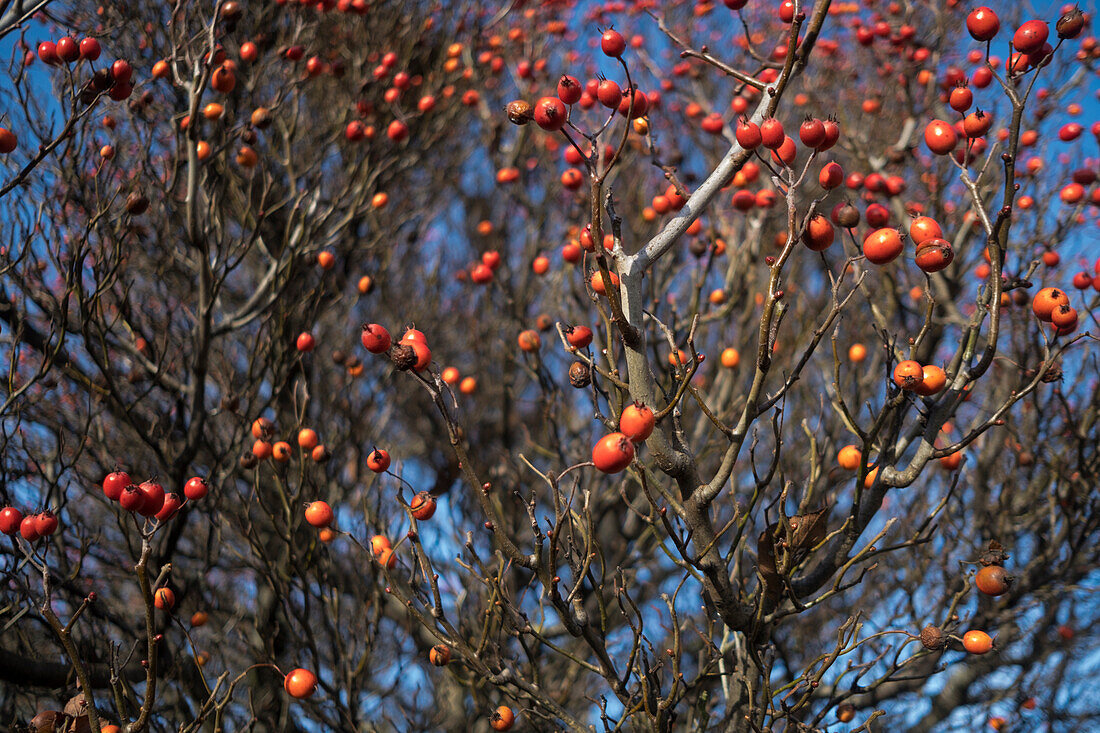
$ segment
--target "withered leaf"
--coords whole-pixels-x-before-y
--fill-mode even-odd
[[[996,565],[1002,565],[1010,558],[1006,552],[1004,547],[996,540],[990,540],[987,550],[979,557],[979,561],[983,566]]]
[[[783,586],[776,564],[775,542],[786,540],[788,552],[791,554],[792,566],[802,560],[812,548],[824,540],[826,533],[826,516],[828,505],[816,511],[802,515],[796,515],[788,518],[790,537],[778,536],[787,534],[781,523],[775,522],[770,525],[759,535],[757,544],[758,570],[764,584],[764,593],[771,606],[777,604],[782,594]]]

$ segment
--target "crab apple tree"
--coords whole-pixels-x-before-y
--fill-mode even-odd
[[[0,721],[14,730],[117,731],[814,731],[1095,730],[1100,724],[1093,669],[1100,608],[1089,592],[1100,580],[1100,360],[1096,356],[1100,290],[1100,49],[1090,5],[951,0],[412,2],[241,0],[187,4],[44,0],[0,12],[7,91],[0,99],[0,357],[7,367],[0,402]]]

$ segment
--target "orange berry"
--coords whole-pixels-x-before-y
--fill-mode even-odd
[[[156,590],[154,594],[154,605],[159,609],[170,611],[174,606],[176,601],[174,593],[170,588],[163,587]]]
[[[317,434],[313,429],[308,428],[304,428],[299,431],[297,438],[298,445],[304,450],[310,451],[319,444],[319,438]]]
[[[839,465],[846,470],[855,470],[859,468],[862,458],[861,450],[856,445],[848,445],[839,450],[837,460]]]
[[[946,374],[942,368],[934,365],[927,365],[922,368],[922,379],[915,389],[918,395],[929,396],[937,393],[945,387],[947,379]]]
[[[913,360],[906,360],[898,363],[893,372],[893,380],[898,387],[908,391],[916,391],[918,387],[922,384],[924,377],[924,371],[922,366],[917,362]]]
[[[962,451],[958,451],[944,456],[939,459],[939,464],[941,468],[950,471],[957,469],[961,465],[962,457]]]
[[[291,456],[291,448],[288,442],[280,441],[273,444],[271,454],[274,459],[279,462],[286,462],[290,460]]]
[[[329,526],[332,522],[334,517],[332,508],[327,502],[321,501],[314,501],[305,509],[305,520],[312,526],[318,528],[324,528]]]
[[[392,545],[388,538],[383,535],[376,535],[371,538],[371,546],[372,552],[376,557],[380,555],[383,550],[392,549]]]
[[[313,695],[316,690],[317,684],[317,676],[308,670],[299,668],[291,671],[284,679],[284,688],[288,694],[295,698],[300,699],[307,698]]]
[[[1051,322],[1055,309],[1063,305],[1069,306],[1070,302],[1068,295],[1062,290],[1052,287],[1046,287],[1037,292],[1032,303],[1033,311],[1038,318],[1043,321]]]
[[[497,731],[505,731],[509,730],[513,727],[515,720],[515,715],[510,707],[502,705],[495,710],[490,717],[490,724],[493,729]]]
[[[261,417],[255,420],[251,426],[251,430],[252,434],[255,439],[263,439],[273,431],[274,425],[271,420]]]
[[[877,478],[879,469],[875,467],[868,472],[865,478],[864,483],[864,488],[869,489],[873,486]]]
[[[429,651],[429,661],[436,666],[446,666],[449,662],[451,658],[451,651],[449,647],[443,644],[438,644]]]
[[[986,632],[978,630],[970,630],[965,633],[963,637],[963,645],[966,651],[973,654],[984,654],[992,650],[993,646],[993,639]]]
[[[396,566],[396,556],[392,549],[386,548],[377,554],[378,562],[387,569],[392,571]]]

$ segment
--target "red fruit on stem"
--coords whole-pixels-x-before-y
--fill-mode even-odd
[[[165,490],[160,484],[150,480],[142,483],[137,487],[143,498],[142,505],[137,511],[144,516],[149,517],[153,516],[159,512],[163,507],[165,496]]]
[[[40,537],[44,537],[52,535],[58,527],[59,523],[57,517],[51,512],[47,510],[35,515],[35,529]]]
[[[865,219],[870,226],[880,228],[885,226],[889,221],[889,210],[883,205],[877,203],[873,203],[867,206],[865,213]]]
[[[21,520],[19,528],[20,535],[28,542],[34,542],[40,538],[37,528],[37,519],[36,515],[27,515]]]
[[[788,166],[793,164],[797,154],[797,148],[793,139],[788,136],[785,136],[782,144],[772,152],[772,161]]]
[[[844,180],[844,174],[843,169],[837,162],[828,162],[821,170],[819,174],[819,183],[821,187],[827,190],[831,190],[840,186]]]
[[[131,485],[132,481],[127,473],[120,471],[110,473],[106,476],[103,482],[102,487],[105,494],[110,500],[117,501],[126,487]]]
[[[868,260],[875,264],[885,264],[895,259],[904,249],[902,240],[897,230],[889,228],[880,228],[868,234],[863,243],[863,251]]]
[[[949,96],[949,105],[956,111],[961,113],[967,111],[973,102],[973,94],[969,88],[965,86],[960,86],[953,89]]]
[[[822,122],[825,129],[825,140],[816,148],[820,152],[824,152],[832,148],[838,142],[841,130],[838,123],[835,119],[829,118]]]
[[[172,492],[166,494],[161,510],[154,515],[156,519],[161,522],[169,520],[177,513],[183,502],[179,494]]]
[[[120,504],[125,511],[134,512],[143,506],[144,502],[144,495],[136,485],[130,484],[123,489],[119,499]]]
[[[389,332],[382,325],[372,323],[362,326],[361,341],[365,349],[371,353],[378,354],[383,353],[389,350],[391,346],[391,338]]]
[[[0,127],[0,154],[8,154],[16,149],[18,142],[16,135],[10,130],[6,128]]]
[[[200,500],[206,496],[210,487],[206,480],[202,477],[195,476],[189,479],[184,486],[184,494],[188,500],[195,501]]]
[[[559,80],[556,91],[559,99],[566,104],[571,105],[579,101],[584,90],[578,79],[568,75],[563,75]]]
[[[918,245],[916,252],[916,262],[919,268],[927,273],[933,273],[944,269],[953,261],[954,255],[952,245],[944,239],[938,238],[930,238]]]
[[[125,60],[120,59],[115,61],[111,67],[111,74],[113,79],[116,84],[128,84],[132,76],[132,66]]]
[[[10,536],[19,531],[20,525],[23,520],[23,515],[19,510],[12,507],[5,507],[0,512],[0,533]]]
[[[1049,28],[1044,21],[1034,19],[1025,22],[1018,28],[1013,37],[1013,46],[1017,51],[1027,54],[1040,50],[1047,41],[1049,34]]]
[[[419,341],[404,342],[414,350],[416,356],[416,360],[413,366],[415,371],[421,371],[427,367],[431,361],[431,351],[427,344]]]
[[[967,30],[976,41],[988,41],[995,37],[1000,27],[1000,22],[996,13],[989,7],[982,6],[975,9],[968,15],[966,22]]]
[[[154,603],[155,607],[162,610],[169,611],[174,608],[176,601],[174,592],[170,588],[164,587],[160,587],[154,593]]]
[[[80,49],[78,44],[73,38],[67,37],[63,37],[57,41],[56,50],[58,57],[63,61],[67,63],[72,63],[80,59]]]
[[[626,406],[620,416],[619,430],[633,442],[637,443],[644,442],[653,432],[655,425],[655,416],[649,406],[636,402]]]
[[[327,502],[321,501],[314,501],[305,509],[305,520],[312,526],[318,528],[328,527],[332,523],[334,516],[332,508]]]
[[[592,342],[593,336],[591,329],[585,326],[573,326],[566,333],[566,340],[573,348],[580,349],[585,348]]]
[[[621,102],[622,98],[622,91],[618,84],[612,80],[608,79],[604,79],[599,82],[596,95],[601,104],[610,109],[617,108]]]
[[[991,115],[979,109],[966,116],[963,121],[963,126],[966,137],[971,138],[978,138],[984,136],[991,128],[993,123],[993,119]]]
[[[426,335],[421,331],[415,328],[411,328],[406,330],[401,339],[402,344],[412,341],[418,341],[426,345],[427,343]]]
[[[634,445],[627,436],[620,432],[616,432],[605,436],[598,441],[593,449],[592,460],[598,470],[611,474],[620,472],[626,468],[632,460],[634,455]]]
[[[777,118],[768,118],[761,123],[760,130],[762,138],[762,144],[766,147],[774,150],[779,148],[783,145],[786,138],[782,123]]]
[[[914,243],[918,246],[924,242],[931,239],[943,236],[942,229],[938,223],[930,217],[924,216],[919,216],[914,218],[910,225],[909,234]]]
[[[437,506],[435,498],[427,491],[422,491],[415,494],[410,504],[410,509],[413,517],[420,521],[425,521],[431,519],[435,512]]]
[[[626,49],[626,43],[624,37],[618,32],[610,28],[601,35],[601,48],[604,54],[610,57],[620,57]]]
[[[759,126],[755,123],[743,117],[739,121],[735,129],[735,137],[739,145],[746,150],[752,150],[759,146],[762,142],[762,134]]]
[[[825,142],[826,138],[826,132],[824,124],[821,120],[814,118],[804,120],[799,129],[799,138],[803,145],[812,148],[817,148]]]
[[[98,59],[101,53],[101,47],[99,42],[96,38],[85,37],[79,43],[79,53],[82,58],[89,61],[94,61]]]
[[[567,111],[565,103],[557,97],[546,96],[539,99],[534,106],[534,121],[543,129],[549,131],[557,131],[563,127],[567,118]]]
[[[957,143],[958,138],[954,127],[948,122],[941,120],[934,120],[926,126],[924,133],[925,143],[932,152],[938,155],[946,155],[953,151]]]
[[[400,142],[406,139],[409,135],[409,129],[406,124],[399,120],[394,120],[387,126],[387,137],[394,142]]]
[[[368,456],[367,463],[368,468],[376,473],[380,473],[386,471],[390,465],[391,459],[387,451],[378,449],[374,449]]]
[[[60,65],[60,58],[57,53],[56,44],[50,41],[43,41],[38,44],[37,49],[37,55],[42,62],[48,65]]]
[[[287,674],[284,680],[284,688],[288,694],[297,699],[302,699],[310,697],[315,693],[318,682],[316,675],[305,669],[300,668],[293,670]]]
[[[808,223],[802,238],[803,243],[812,251],[819,252],[828,248],[833,243],[835,236],[835,231],[833,226],[827,218],[819,214],[813,217]]]

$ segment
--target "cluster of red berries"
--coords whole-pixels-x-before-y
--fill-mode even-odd
[[[402,370],[413,369],[420,372],[431,363],[431,352],[424,333],[414,328],[408,328],[398,344],[393,344],[388,329],[378,324],[372,323],[362,326],[361,343],[370,353],[377,354],[387,353],[396,366]],[[412,514],[419,520],[428,520],[434,514],[436,506],[435,500],[429,492],[420,492],[415,495],[411,505]],[[366,463],[369,469],[376,473],[386,472],[391,464],[390,454],[384,450],[376,448],[368,455]],[[315,512],[319,521],[324,517],[323,507],[318,507]],[[389,566],[394,559],[391,553],[383,563]],[[317,526],[307,515],[307,521]],[[494,264],[499,265],[499,254]],[[483,261],[483,265],[490,267],[489,263]],[[374,553],[378,555],[377,546]]]
[[[79,42],[70,37],[63,37],[56,42],[50,41],[41,41],[37,47],[37,56],[44,63],[54,66],[59,66],[63,63],[70,64],[81,60],[94,61],[98,59],[101,53],[101,47],[98,40],[90,37],[82,38]]]
[[[151,479],[135,485],[128,474],[122,471],[116,471],[107,475],[102,484],[104,494],[112,501],[117,501],[124,510],[137,513],[145,517],[153,517],[160,521],[166,521],[176,514],[184,501],[176,492],[166,492],[162,485]],[[205,497],[209,490],[209,484],[202,477],[193,477],[187,481],[184,487],[184,495],[187,500],[197,501]]]
[[[59,66],[83,61],[94,62],[101,56],[101,47],[98,39],[87,37],[77,41],[70,37],[64,37],[56,41],[41,41],[37,47],[37,57],[44,63],[51,66]],[[108,92],[112,99],[119,101],[129,98],[133,89],[132,79],[133,69],[130,63],[122,58],[113,62],[110,67],[97,70],[82,91],[82,99],[89,103],[97,93]],[[31,57],[28,51],[28,62]]]
[[[508,116],[513,123],[522,125],[532,120],[542,129],[553,132],[562,129],[569,117],[567,107],[578,104],[585,109],[591,108],[598,102],[606,108],[616,110],[627,119],[637,119],[645,116],[649,107],[649,100],[646,94],[635,88],[622,89],[618,83],[609,79],[590,79],[583,85],[575,76],[563,75],[558,82],[555,96],[543,96],[532,106],[521,99],[508,104]],[[620,58],[626,49],[626,41],[620,32],[608,28],[601,36],[601,49],[609,57]],[[567,185],[571,189],[577,186]]]
[[[119,502],[124,510],[165,521],[173,517],[185,501],[175,492],[166,492],[162,485],[152,479],[135,485],[126,472],[116,471],[107,475],[102,484],[103,491],[110,500]],[[49,510],[25,515],[17,509],[11,506],[0,509],[0,533],[11,536],[18,532],[27,542],[34,542],[55,533],[59,525],[58,518]],[[187,481],[184,487],[184,495],[187,500],[197,501],[205,497],[209,490],[209,485],[202,477],[193,477]]]
[[[37,47],[37,58],[47,65],[56,66],[73,63],[84,60],[92,62],[101,56],[101,45],[97,39],[89,37],[82,38],[79,42],[70,37],[64,37],[56,41],[41,41]],[[131,81],[133,71],[129,62],[120,59],[115,61],[109,68],[98,69],[80,92],[82,100],[89,104],[99,93],[108,92],[110,97],[117,101],[125,100],[131,95],[133,88]],[[7,128],[0,127],[0,153],[5,155],[14,151],[18,144],[18,139],[14,132]],[[24,62],[28,66],[36,56],[28,50]]]
[[[1048,23],[1033,18],[1021,24],[1016,30],[1012,39],[1013,52],[1005,62],[1005,70],[1011,76],[1020,74],[1048,62],[1048,58],[1054,51],[1048,40],[1049,36]],[[968,31],[974,39],[980,42],[990,42],[1000,31],[1000,19],[994,11],[987,7],[980,7],[975,9],[968,15],[966,23]],[[1085,27],[1085,16],[1077,6],[1071,6],[1066,8],[1054,27],[1059,40],[1075,39]]]
[[[18,533],[28,542],[34,542],[55,532],[59,525],[58,519],[52,512],[48,510],[24,516],[19,510],[13,507],[5,507],[0,512],[0,533],[10,536]]]
[[[246,452],[241,458],[242,467],[248,469],[255,467],[257,461],[272,458],[278,463],[288,463],[294,453],[290,442],[284,440],[272,441],[276,431],[276,425],[266,417],[259,417],[251,424],[251,434],[255,439],[250,452]],[[320,441],[320,437],[313,428],[303,427],[298,432],[297,443],[303,452],[303,456],[308,456],[315,462],[320,463],[328,460],[329,454],[326,447]],[[301,350],[302,336],[299,336],[298,343]]]
[[[414,328],[407,329],[399,342],[394,345],[387,329],[379,324],[370,323],[362,326],[361,343],[370,353],[377,354],[387,353],[397,368],[403,371],[410,369],[421,371],[430,365],[432,355],[424,333]]]
[[[992,126],[992,116],[980,110],[967,114],[974,98],[964,79],[947,79],[947,83],[954,86],[947,98],[950,107],[964,116],[953,125],[945,120],[935,119],[928,123],[924,131],[925,144],[931,152],[937,155],[953,154],[959,163],[969,163],[985,151],[986,143],[983,137]],[[1054,49],[1048,41],[1049,31],[1047,22],[1033,19],[1020,24],[1012,38],[1013,51],[1005,63],[1005,70],[1009,77],[1016,76],[1049,63]],[[993,40],[1000,30],[1000,20],[995,12],[987,7],[977,7],[968,15],[966,23],[970,35],[977,41],[988,42]],[[1058,38],[1063,40],[1076,38],[1084,28],[1084,16],[1078,7],[1066,7],[1055,27]],[[1067,142],[1077,138],[1085,129],[1079,124],[1072,123],[1059,130],[1059,138]],[[1082,186],[1079,197],[1077,189],[1063,190],[1063,199],[1068,203],[1077,203],[1085,194]],[[987,74],[980,79],[975,74],[975,85],[983,89],[991,80],[991,74]],[[968,150],[956,150],[959,140],[966,137]],[[989,64],[1000,63],[995,57],[990,57]],[[981,58],[980,52],[976,52],[976,60]]]
[[[607,435],[600,439],[593,448],[592,461],[598,470],[611,474],[617,473],[625,469],[633,460],[635,453],[635,444],[644,442],[653,432],[656,422],[656,416],[648,406],[635,402],[625,407],[620,416],[619,431]]]
[[[1079,318],[1077,310],[1070,305],[1069,295],[1064,291],[1055,287],[1044,287],[1035,294],[1032,304],[1033,311],[1039,320],[1050,324],[1055,330],[1057,335],[1068,335],[1078,328]]]
[[[473,283],[482,285],[490,283],[493,279],[494,273],[499,267],[503,259],[497,250],[490,250],[482,253],[480,260],[469,265],[467,269],[459,272],[468,275],[469,280]]]
[[[746,150],[753,150],[761,145],[773,151],[773,159],[778,163],[789,165],[794,161],[797,150],[794,140],[786,134],[782,122],[775,118],[767,118],[759,125],[745,117],[741,117],[735,129],[735,137],[739,145]],[[840,128],[835,119],[831,118],[825,120],[809,117],[799,127],[799,138],[803,145],[819,152],[827,151],[837,143],[840,135]]]

